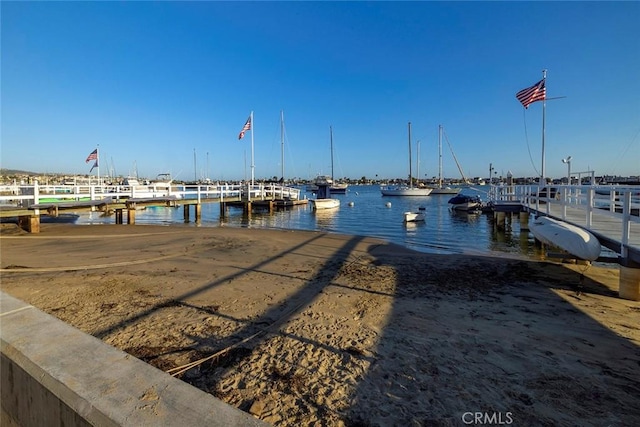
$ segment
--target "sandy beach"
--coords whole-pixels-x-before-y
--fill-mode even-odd
[[[1,244],[2,290],[263,420],[278,426],[446,426],[490,424],[525,426],[640,426],[640,303],[617,297],[618,269],[498,256],[438,255],[415,252],[378,239],[313,232],[176,226],[102,226],[42,225],[40,234],[28,234],[9,224],[2,224]]]

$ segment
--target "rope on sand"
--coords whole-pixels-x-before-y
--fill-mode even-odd
[[[166,372],[174,377],[180,375],[197,366],[207,361],[223,355],[245,343],[279,326],[294,313],[304,306],[309,304],[309,302],[305,301],[286,312],[271,324],[248,337],[221,350],[213,354],[192,362],[167,370]],[[351,265],[359,262],[362,257],[357,255],[354,259],[346,265]]]
[[[223,349],[213,354],[187,364],[169,369],[165,372],[175,377],[182,374],[195,367],[205,362],[225,354],[241,345],[246,343],[261,335],[265,334],[276,327],[278,327],[290,316],[309,303],[306,301],[285,312],[283,315],[270,325],[262,329],[246,338]]]

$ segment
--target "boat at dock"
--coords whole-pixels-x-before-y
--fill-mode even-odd
[[[449,206],[452,210],[463,211],[476,211],[482,209],[482,202],[479,196],[474,196],[459,194],[448,201]]]

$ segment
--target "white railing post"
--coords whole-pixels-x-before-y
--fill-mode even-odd
[[[628,248],[629,240],[631,229],[631,195],[632,191],[625,191],[624,193],[622,215],[622,227],[621,250],[621,255],[622,259],[626,259],[628,256]]]
[[[567,204],[570,203],[569,195],[570,189],[567,187],[561,187],[561,197],[562,215],[562,219],[566,221],[567,208]]]
[[[610,191],[609,196],[609,211],[611,212],[615,212],[616,202],[615,197],[616,199],[616,194],[615,187]]]
[[[197,202],[200,203],[201,203],[201,187],[198,183],[197,185]]]
[[[95,195],[95,186],[90,186],[90,200],[96,200]]]
[[[592,225],[593,213],[594,203],[594,199],[595,189],[593,188],[589,188],[587,194],[587,202],[586,223],[586,227],[591,229]]]
[[[38,204],[39,202],[39,188],[38,181],[36,178],[34,181],[34,188],[33,192],[34,196],[34,204]]]

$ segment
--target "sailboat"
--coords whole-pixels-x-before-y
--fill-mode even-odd
[[[285,134],[284,113],[281,109],[280,118],[281,152],[281,176],[280,180],[281,184],[284,188],[286,184],[285,173]],[[291,193],[287,196],[284,196],[284,199],[289,200],[298,200],[298,195],[297,191],[296,193]]]
[[[340,200],[331,198],[331,188],[333,185],[333,178],[325,175],[318,175],[313,183],[316,188],[316,198],[309,200],[314,210],[339,208],[340,204]],[[333,148],[332,127],[330,126],[331,144],[332,168],[333,170]]]
[[[404,185],[394,186],[382,186],[380,189],[383,196],[428,196],[432,192],[432,188],[421,188],[413,187],[412,171],[411,158],[411,121],[408,124],[409,156],[409,186]]]
[[[330,186],[330,190],[332,194],[346,194],[347,189],[349,184],[343,183],[336,183],[334,179],[334,172],[333,149],[333,137],[332,128],[330,125],[330,130],[331,152],[331,175],[332,185]]]
[[[432,187],[432,192],[430,193],[435,195],[439,194],[457,194],[462,190],[459,188],[455,188],[447,187],[443,186],[442,158],[442,135],[443,129],[442,125],[439,125],[439,137],[438,141],[439,153],[439,174],[438,183],[437,187]]]

